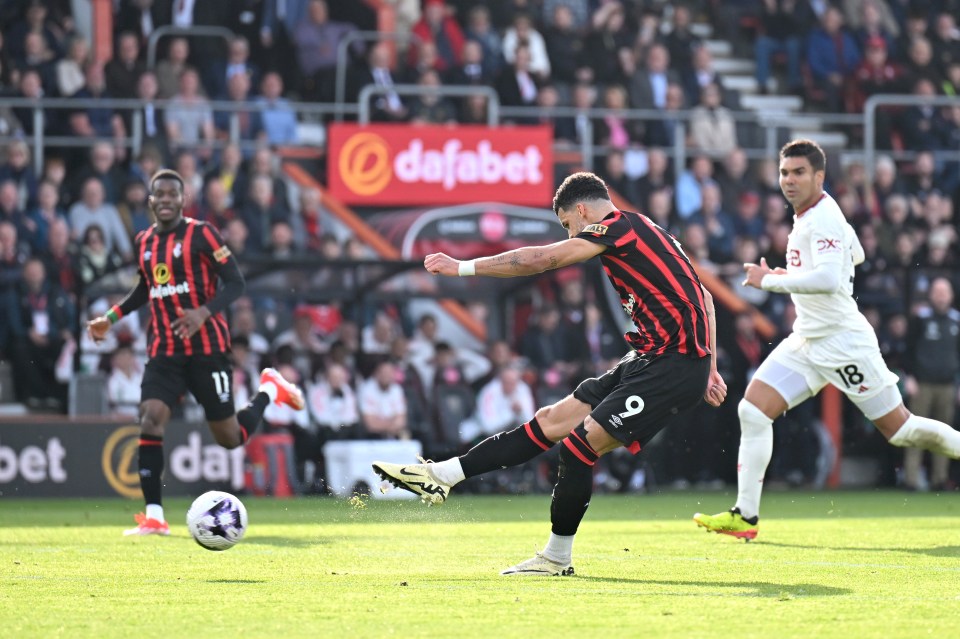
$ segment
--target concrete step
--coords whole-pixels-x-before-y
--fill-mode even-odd
[[[783,113],[797,111],[801,109],[803,105],[803,101],[800,97],[788,95],[746,95],[741,97],[741,106],[745,109],[750,109],[755,110],[761,113],[770,112]]]
[[[799,130],[814,131],[822,131],[823,127],[823,122],[819,116],[799,113],[778,113],[773,115],[773,117],[764,117],[764,114],[760,113],[758,119],[761,123],[768,124],[775,121],[776,126]]]
[[[713,26],[708,23],[692,23],[690,26],[690,30],[692,34],[702,39],[708,39],[712,37],[713,33]]]
[[[744,94],[752,94],[757,93],[759,87],[755,77],[751,75],[722,75],[722,83],[724,88],[738,91]],[[768,82],[768,87],[774,94],[778,90],[779,84],[775,78],[771,78]]]
[[[732,45],[729,41],[708,39],[703,43],[715,58],[727,58],[731,56],[733,49]]]
[[[718,58],[713,61],[713,67],[715,71],[721,74],[754,74],[756,67],[754,61],[744,58]]]
[[[841,132],[800,129],[791,129],[792,139],[803,138],[807,138],[816,142],[826,148],[846,148],[848,143],[848,139],[847,135]]]

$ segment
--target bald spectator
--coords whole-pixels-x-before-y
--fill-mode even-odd
[[[279,73],[269,72],[264,77],[260,85],[261,95],[254,103],[258,108],[257,128],[254,133],[269,144],[275,146],[296,144],[298,142],[297,117],[289,103],[283,96],[284,87],[282,78]]]
[[[910,321],[907,342],[905,365],[909,374],[905,386],[909,398],[911,410],[949,424],[953,423],[957,398],[957,376],[960,371],[960,312],[953,308],[954,292],[950,279],[939,277],[931,283],[928,295],[928,305],[918,309]],[[904,453],[904,484],[913,491],[928,487],[921,480],[920,470],[925,453],[921,450],[908,449]],[[944,456],[930,453],[931,461],[926,483],[936,491],[948,488],[950,460]]]
[[[376,367],[371,377],[360,384],[358,391],[359,408],[364,427],[369,435],[386,439],[410,439],[410,433],[407,421],[407,407],[403,389],[396,381],[396,367],[391,361],[382,361]]]
[[[236,217],[236,212],[229,205],[229,195],[221,179],[213,178],[208,181],[204,190],[204,201],[200,208],[199,219],[208,222],[222,232],[230,220]]]
[[[61,96],[71,97],[86,84],[84,69],[89,61],[89,47],[85,39],[80,36],[74,36],[69,42],[67,48],[67,55],[56,63],[56,92]]]
[[[260,79],[258,69],[250,60],[250,44],[246,37],[236,35],[229,43],[226,59],[217,61],[209,65],[210,74],[205,79],[204,85],[209,89],[210,95],[218,96],[226,94],[230,79],[238,75],[244,75],[249,78],[252,86],[256,86]]]
[[[57,362],[66,344],[74,344],[73,331],[75,316],[75,307],[64,293],[47,279],[43,262],[35,258],[25,262],[21,279],[13,290],[8,291],[0,314],[5,318],[8,332],[9,348],[17,374],[14,378],[17,399],[33,408],[42,407],[63,409],[66,401],[66,385],[56,376]]]
[[[105,202],[103,185],[98,178],[92,177],[86,180],[82,187],[80,200],[71,207],[69,213],[69,220],[74,240],[78,239],[83,236],[88,226],[96,224],[103,230],[105,244],[108,250],[116,250],[127,263],[133,258],[131,240],[127,233],[116,207],[112,204]]]
[[[305,249],[311,253],[320,253],[322,239],[333,232],[333,227],[328,214],[321,208],[321,196],[319,190],[312,188],[302,188],[300,192],[300,222],[304,232],[303,240]]]
[[[216,138],[212,111],[208,101],[200,92],[199,74],[193,68],[185,68],[179,79],[179,91],[172,99],[169,108],[165,111],[164,118],[168,142],[173,149],[178,149],[199,147],[196,151],[205,157],[209,157],[210,147],[206,143],[211,143]]]
[[[126,128],[122,118],[112,107],[101,105],[95,105],[76,110],[69,117],[70,132],[73,136],[88,138],[113,138],[117,147],[117,152],[119,156],[125,157],[125,146]],[[85,67],[85,86],[71,97],[99,102],[107,100],[112,97],[107,90],[102,66],[98,63],[92,62]]]
[[[144,62],[140,60],[140,46],[139,39],[135,33],[129,32],[123,32],[118,37],[114,55],[112,59],[105,65],[105,72],[107,88],[113,96],[123,98],[131,98],[136,96],[139,78],[147,70]]]
[[[476,410],[477,432],[472,432],[465,426],[461,431],[461,439],[463,443],[470,443],[480,438],[500,432],[509,426],[521,422],[536,411],[532,389],[521,379],[521,371],[512,365],[502,369],[496,377],[482,388],[478,396]]]
[[[180,77],[186,68],[190,51],[188,42],[186,38],[178,37],[170,41],[166,57],[157,63],[155,71],[159,89],[158,94],[161,99],[171,99],[178,91]]]
[[[733,151],[737,146],[736,124],[730,111],[721,105],[721,95],[720,88],[715,84],[709,84],[701,90],[701,104],[692,111],[690,125],[690,137],[693,147],[710,156],[719,158]]]
[[[19,241],[16,226],[8,221],[0,220],[0,295],[10,291],[20,279],[23,267],[29,256],[26,246]]]
[[[70,182],[69,189],[71,202],[80,197],[82,186],[91,176],[99,179],[104,189],[104,199],[110,203],[117,203],[121,197],[126,178],[121,170],[116,165],[116,152],[114,147],[110,142],[98,141],[91,146],[89,154],[89,161]]]
[[[47,180],[40,184],[38,191],[38,201],[36,207],[28,213],[33,225],[33,250],[35,254],[45,249],[47,245],[47,238],[51,225],[58,220],[66,221],[66,213],[59,205],[59,195],[57,186]]]
[[[20,207],[16,183],[11,180],[0,181],[0,221],[5,221],[13,224],[16,228],[19,239],[28,246],[33,244],[36,227],[31,221],[24,209]]]
[[[273,224],[281,221],[289,223],[290,219],[290,211],[273,196],[272,181],[269,176],[258,175],[254,177],[251,183],[249,198],[239,214],[250,231],[250,235],[247,240],[248,250],[263,251],[270,235],[270,230]]]
[[[291,39],[295,49],[301,76],[301,93],[305,99],[328,102],[333,100],[335,74],[339,44],[349,33],[355,30],[355,25],[330,20],[328,5],[325,0],[311,0],[307,8],[307,14],[294,28]],[[363,48],[361,41],[355,41],[351,46],[352,54],[357,55],[362,54]]]

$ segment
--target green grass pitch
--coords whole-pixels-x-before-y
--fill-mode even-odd
[[[548,531],[548,497],[457,497],[441,507],[427,508],[416,502],[367,501],[365,507],[331,499],[269,500],[245,498],[250,520],[247,536],[235,549],[219,553],[203,550],[190,539],[182,520],[188,500],[167,500],[166,513],[173,526],[172,537],[122,538],[139,504],[117,500],[60,501],[0,499],[0,625],[4,637],[220,637],[337,638],[599,637],[603,639],[716,637],[839,638],[960,637],[960,496],[953,494],[781,492],[766,495],[760,536],[753,544],[702,532],[690,519],[695,511],[715,512],[730,506],[730,494],[677,493],[649,496],[595,496],[575,545],[574,578],[506,578],[498,571],[528,557],[545,542]]]

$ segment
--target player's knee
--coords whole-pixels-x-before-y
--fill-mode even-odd
[[[746,399],[742,399],[738,405],[738,413],[742,435],[756,437],[769,435],[772,438],[772,420],[761,410],[755,405]]]
[[[164,433],[165,419],[162,411],[152,407],[141,407],[139,420],[141,433],[147,435],[162,437]]]
[[[230,429],[222,427],[211,427],[211,431],[217,444],[226,449],[234,449],[239,447],[244,443],[239,423],[236,429]]]

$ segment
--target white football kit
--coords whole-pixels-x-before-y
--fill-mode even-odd
[[[892,411],[902,400],[896,385],[899,378],[888,369],[882,357],[874,330],[860,311],[852,295],[855,265],[863,261],[864,253],[853,229],[846,221],[836,201],[825,192],[821,199],[811,207],[794,216],[794,224],[787,246],[787,274],[768,274],[763,278],[762,289],[774,292],[790,293],[797,312],[794,331],[765,359],[754,376],[776,390],[791,408],[817,393],[829,383],[841,389],[871,421]]]

